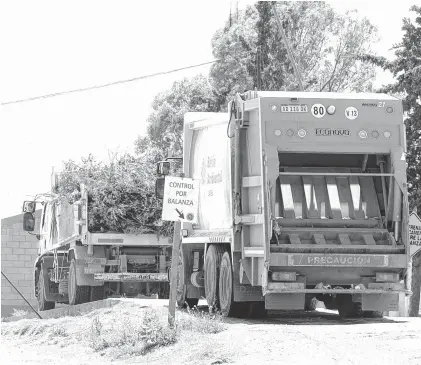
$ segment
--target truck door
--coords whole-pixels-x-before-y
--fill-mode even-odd
[[[53,248],[53,244],[57,241],[57,231],[55,219],[54,220],[55,214],[54,209],[56,209],[54,204],[46,203],[44,206],[41,222],[40,229],[40,234],[41,238],[40,241],[41,253],[47,250],[51,250]]]

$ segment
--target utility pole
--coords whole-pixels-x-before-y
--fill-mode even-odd
[[[304,90],[300,74],[296,65],[294,57],[288,41],[285,34],[281,21],[277,12],[276,7],[274,2],[272,2],[272,7],[276,22],[280,33],[284,43],[287,50],[288,55],[292,65],[296,79],[297,79],[300,89],[300,91],[304,91]]]
[[[257,89],[258,91],[261,90],[261,47],[259,46],[257,47],[256,60],[256,66],[257,74],[256,72],[257,80]]]

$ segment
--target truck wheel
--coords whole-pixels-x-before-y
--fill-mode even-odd
[[[38,279],[36,289],[36,296],[38,305],[38,309],[39,311],[43,311],[53,309],[55,308],[55,302],[49,301],[48,302],[45,298],[44,277],[42,269],[38,271]]]
[[[90,287],[90,302],[101,300],[102,300],[105,298],[105,294],[104,285],[100,285],[102,286],[94,286]]]
[[[73,305],[85,303],[89,301],[90,293],[90,286],[81,286],[77,285],[76,276],[76,264],[75,259],[72,259],[70,265],[69,270],[68,285],[68,289],[69,305]]]
[[[206,254],[205,263],[204,273],[205,285],[205,294],[208,305],[211,311],[218,310],[219,308],[218,292],[219,280],[219,274],[221,261],[224,251],[220,245],[214,244],[209,247]]]
[[[317,307],[317,299],[311,295],[305,295],[305,308],[303,308],[307,311],[314,311]]]
[[[363,311],[362,314],[364,318],[383,318],[383,312],[381,311]]]
[[[231,316],[233,311],[234,304],[233,299],[233,280],[231,259],[228,251],[223,254],[220,265],[219,288],[219,301],[221,313],[224,317]]]
[[[193,308],[198,305],[199,300],[198,298],[187,298],[186,297],[185,302],[189,307],[189,308]]]
[[[360,303],[356,303],[352,301],[352,295],[346,294],[341,294],[336,297],[337,306],[339,314],[341,318],[353,318],[360,317],[361,315],[361,305]]]

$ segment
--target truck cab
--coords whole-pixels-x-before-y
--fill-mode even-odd
[[[79,304],[114,296],[169,297],[169,283],[168,274],[172,244],[168,238],[159,237],[155,234],[128,234],[120,232],[98,232],[89,230],[89,219],[88,194],[84,186],[81,186],[80,197],[72,203],[67,198],[53,195],[43,200],[40,224],[38,257],[34,264],[34,286],[39,310],[53,309],[56,303]],[[33,232],[35,225],[34,215],[36,202],[24,202],[24,230]]]

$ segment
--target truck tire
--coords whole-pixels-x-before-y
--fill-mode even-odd
[[[244,302],[245,307],[243,312],[246,317],[246,318],[253,319],[262,319],[267,317],[267,311],[265,308],[265,302],[263,301],[257,301],[255,302]]]
[[[363,311],[362,314],[363,317],[366,318],[383,318],[383,312],[381,311]]]
[[[234,307],[233,294],[233,277],[231,259],[229,252],[225,251],[221,259],[220,267],[220,271],[218,289],[218,293],[220,309],[222,316],[227,317],[232,315]]]
[[[196,307],[199,301],[199,299],[197,298],[186,298],[185,300],[185,304],[186,304],[190,307],[188,308],[192,308]]]
[[[100,285],[102,286],[91,286],[90,289],[90,302],[102,300],[105,298],[105,292],[104,285]]]
[[[310,295],[305,295],[305,306],[304,310],[307,311],[314,311],[317,307],[317,300],[314,296]]]
[[[36,286],[36,295],[38,306],[38,310],[41,311],[50,310],[55,308],[55,302],[49,301],[48,302],[45,298],[44,277],[42,269],[37,269],[38,275],[38,280]]]
[[[219,310],[219,300],[218,296],[219,278],[220,267],[221,261],[224,251],[222,247],[218,244],[210,245],[207,251],[205,261],[204,275],[205,283],[205,294],[208,305],[211,311],[215,311]]]
[[[362,315],[361,308],[361,304],[352,301],[352,295],[348,294],[339,294],[341,295],[337,295],[336,300],[339,316],[344,319],[345,318],[354,318],[361,317]]]
[[[69,269],[68,286],[68,290],[69,304],[72,305],[80,304],[88,302],[90,297],[90,286],[81,286],[77,285],[76,276],[76,264],[75,259],[72,259],[70,265]]]

